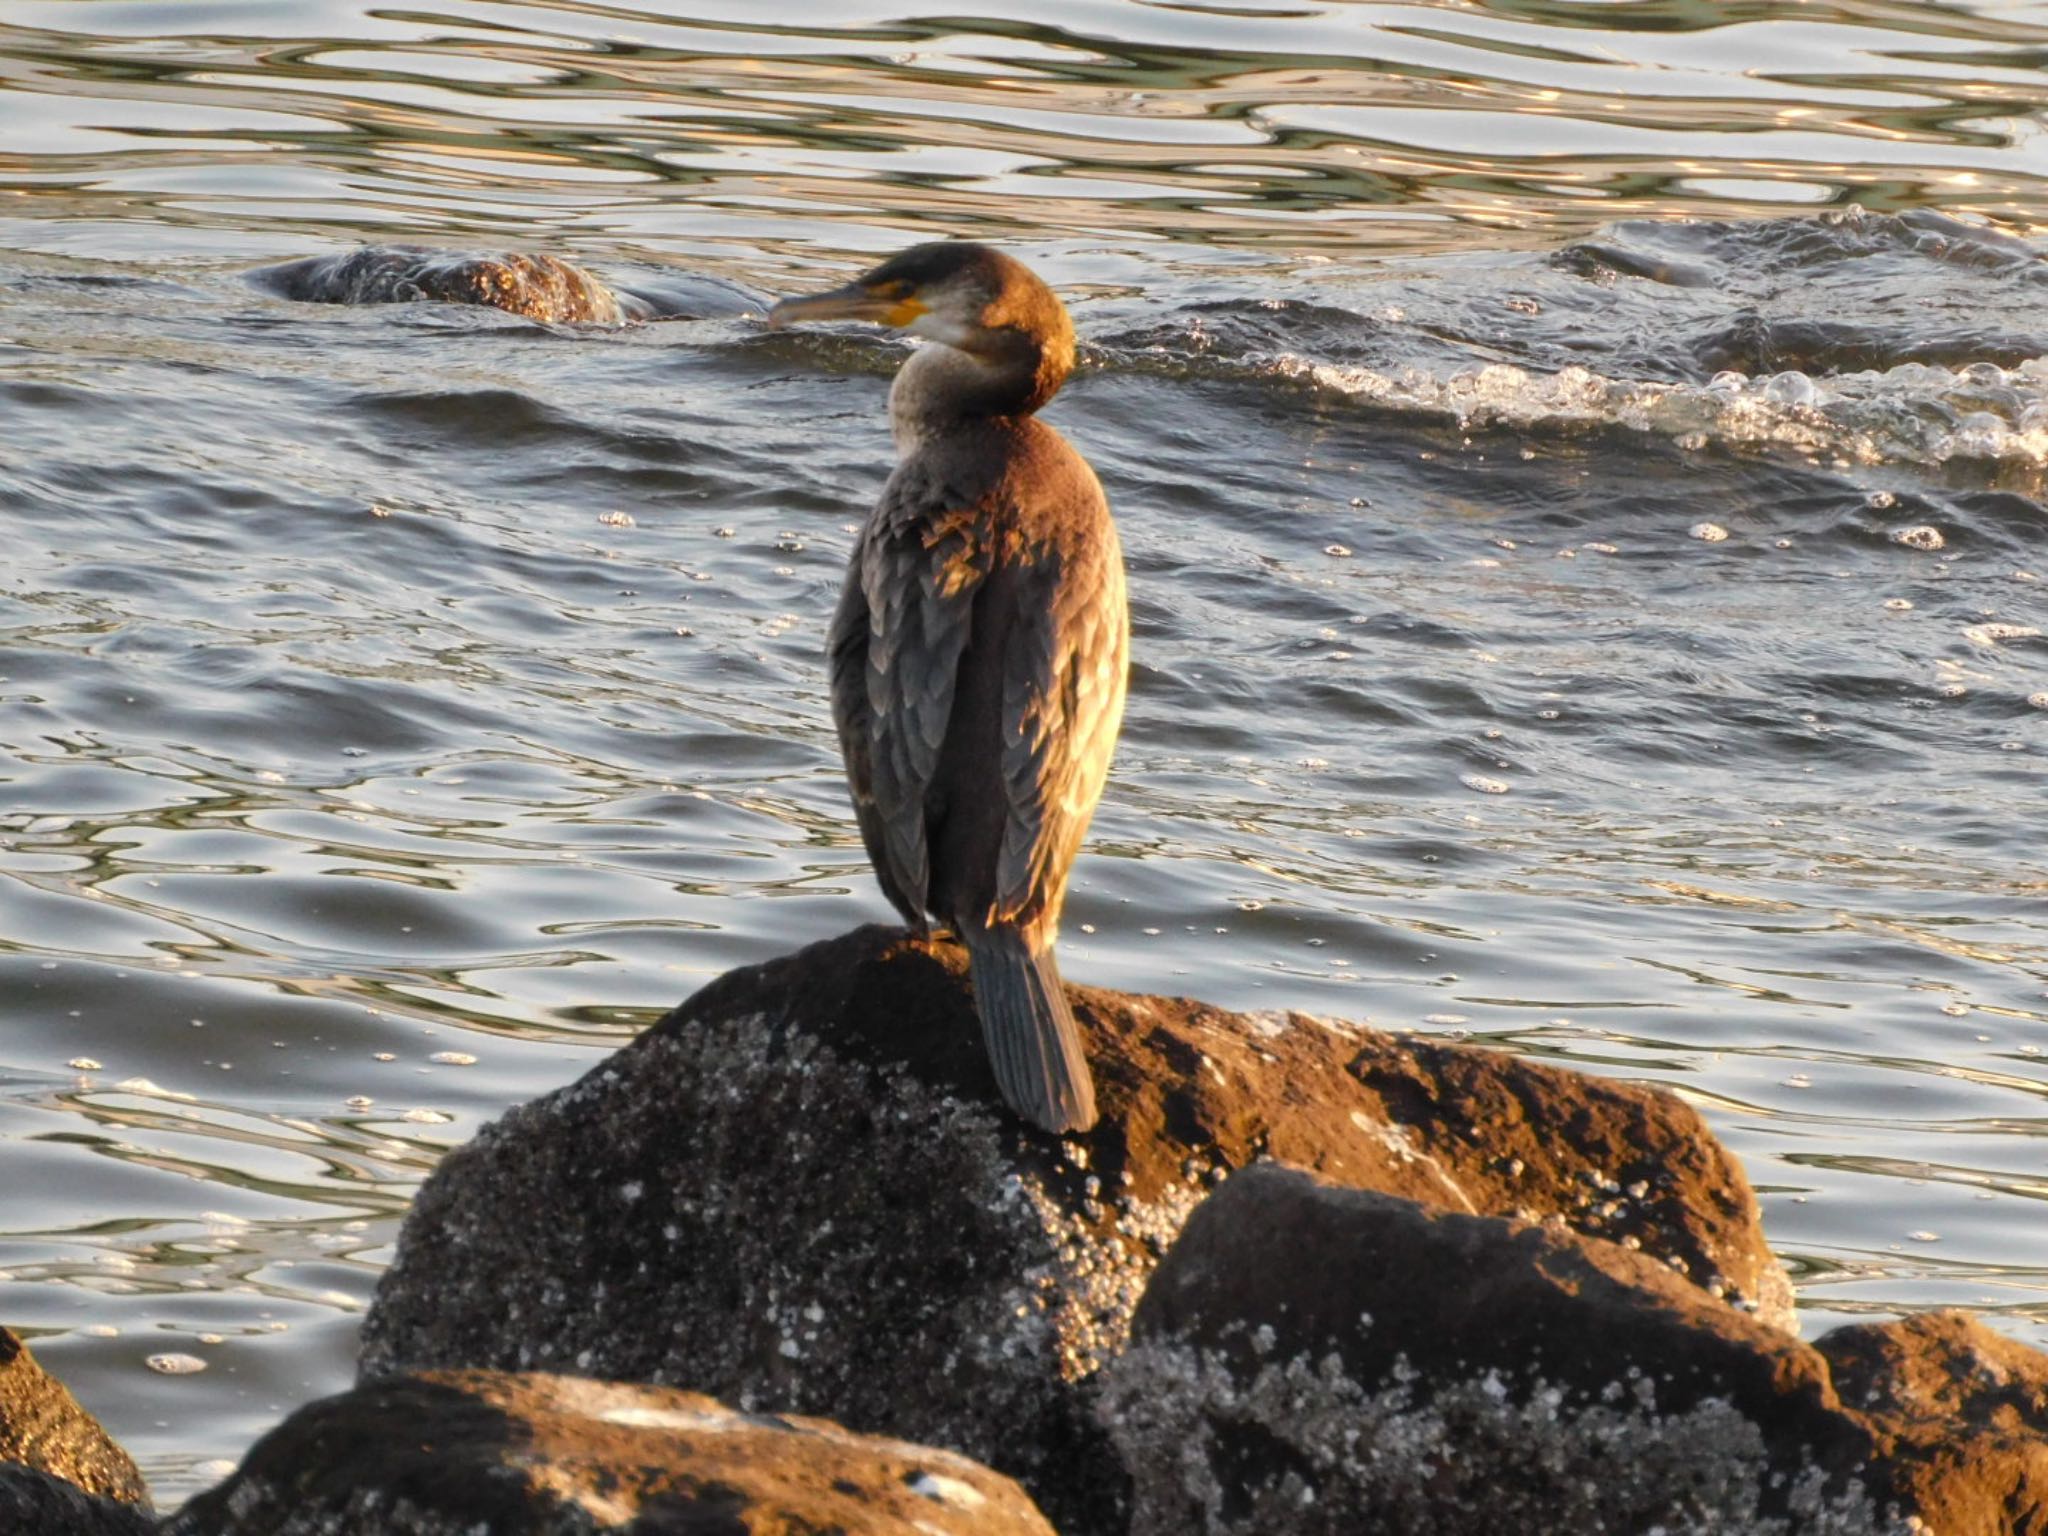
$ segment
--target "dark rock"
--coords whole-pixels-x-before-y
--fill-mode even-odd
[[[1195,1213],[1138,1307],[1130,1348],[1103,1373],[1101,1412],[1135,1481],[1132,1536],[1327,1536],[1378,1529],[1413,1536],[1487,1536],[1527,1530],[1829,1536],[1927,1529],[1978,1536],[2048,1530],[2043,1490],[2048,1359],[1951,1318],[1844,1331],[1814,1348],[1711,1301],[1643,1255],[1562,1227],[1429,1209],[1269,1163],[1238,1174]]]
[[[471,1366],[555,1370],[691,1386],[740,1404],[825,1414],[860,1429],[950,1446],[1020,1477],[1068,1536],[1120,1529],[1121,1476],[1093,1411],[1090,1377],[1124,1346],[1130,1313],[1154,1266],[1212,1180],[1269,1152],[1313,1165],[1334,1179],[1452,1208],[1547,1216],[1640,1244],[1643,1254],[1747,1304],[1785,1296],[1740,1169],[1675,1097],[1472,1048],[1436,1045],[1293,1015],[1236,1016],[1189,1001],[1068,988],[1090,1046],[1103,1118],[1092,1133],[1061,1140],[1002,1111],[981,1045],[960,952],[871,927],[720,979],[576,1084],[513,1112],[445,1161],[421,1192],[363,1330],[363,1373]]]
[[[280,297],[303,302],[357,305],[433,301],[494,307],[538,321],[616,324],[653,317],[655,308],[637,296],[616,292],[586,270],[547,255],[509,254],[478,256],[407,245],[368,246],[333,256],[308,258],[251,272],[250,280]]]
[[[0,1328],[0,1462],[17,1463],[58,1478],[92,1495],[149,1508],[148,1489],[134,1461],[60,1383],[40,1368],[21,1339],[9,1329]]]
[[[0,1462],[0,1531],[10,1536],[154,1536],[158,1523],[143,1507],[87,1493],[73,1484],[47,1472],[13,1462]]]
[[[453,1372],[386,1380],[305,1407],[257,1444],[231,1479],[195,1499],[165,1526],[165,1536],[560,1536],[616,1532],[642,1536],[932,1536],[1054,1536],[1018,1485],[952,1453],[852,1434],[823,1420],[738,1414],[699,1394],[560,1376]]]
[[[1829,1363],[1840,1400],[1872,1426],[1888,1492],[1940,1533],[2048,1533],[2048,1356],[2004,1338],[1964,1313],[1925,1313],[1904,1320],[1839,1328],[1817,1340],[1814,1347]]]

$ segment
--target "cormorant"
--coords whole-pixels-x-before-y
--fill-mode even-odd
[[[914,246],[838,290],[775,304],[769,323],[858,318],[904,330],[925,341],[897,372],[888,400],[899,461],[858,538],[828,640],[832,706],[861,833],[885,895],[921,937],[934,916],[966,945],[985,1046],[1003,1097],[1018,1114],[1055,1133],[1088,1129],[1096,1120],[1092,1077],[1052,952],[1069,872],[1106,777],[1123,713],[1128,647],[1125,576],[1116,527],[1091,467],[1059,434],[1034,416],[1072,371],[1075,333],[1060,299],[1019,261],[976,243],[942,242]]]

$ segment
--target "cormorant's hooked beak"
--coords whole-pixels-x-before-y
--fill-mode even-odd
[[[768,313],[768,326],[778,328],[809,321],[850,320],[870,321],[894,327],[908,326],[928,309],[913,296],[874,290],[858,281],[821,294],[785,299],[775,304]]]

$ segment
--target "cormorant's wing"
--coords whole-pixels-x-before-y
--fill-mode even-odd
[[[908,891],[892,866],[884,818],[875,805],[871,712],[868,701],[867,674],[870,617],[861,577],[861,562],[857,554],[850,563],[828,635],[827,650],[831,704],[856,817],[869,858],[885,896],[908,923],[923,923],[923,887]]]
[[[1002,768],[1008,803],[997,874],[998,914],[1028,925],[1056,922],[1068,874],[1103,786],[1118,737],[1126,687],[1128,646],[1124,566],[1115,531],[1105,512],[1091,538],[1020,573],[1021,588],[1003,665],[1005,735]]]
[[[929,885],[926,800],[951,715],[960,661],[971,631],[974,597],[987,573],[988,552],[976,535],[978,521],[959,496],[927,469],[911,461],[893,475],[861,536],[830,642],[834,707],[863,834],[887,894],[912,922],[921,921]]]

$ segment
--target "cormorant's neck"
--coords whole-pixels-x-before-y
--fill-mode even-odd
[[[969,352],[941,342],[924,341],[899,370],[889,396],[893,435],[901,452],[908,453],[922,440],[957,424],[982,419],[1029,415],[1049,400],[1072,370],[1074,355],[1071,332],[1044,338],[1013,330],[997,333],[999,339],[981,351]]]

